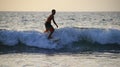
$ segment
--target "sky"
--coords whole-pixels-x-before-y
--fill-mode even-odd
[[[56,9],[58,11],[120,11],[120,0],[0,0],[0,11],[50,11],[52,9]]]

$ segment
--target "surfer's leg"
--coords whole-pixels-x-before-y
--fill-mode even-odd
[[[45,33],[49,31],[47,28],[44,32]]]
[[[48,29],[50,30],[50,35],[49,33],[48,39],[49,39],[53,38],[50,36],[53,34],[54,30],[53,26],[52,28]]]
[[[43,32],[45,33],[49,31],[50,26],[48,22],[46,22],[45,25],[46,30]]]

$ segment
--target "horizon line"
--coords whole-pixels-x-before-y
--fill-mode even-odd
[[[1,11],[0,9],[0,12],[52,12],[50,11],[29,11],[27,10],[23,11],[25,10],[19,11],[7,10],[3,10]],[[59,11],[55,10],[58,12],[120,12],[120,11]]]

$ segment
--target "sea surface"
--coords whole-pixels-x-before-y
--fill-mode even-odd
[[[18,52],[27,52],[31,51],[35,52],[39,52],[40,50],[52,51],[54,52],[54,50],[60,52],[71,52],[76,53],[74,52],[89,51],[101,51],[118,52],[119,54],[120,50],[120,12],[57,12],[55,16],[55,20],[59,27],[57,28],[52,22],[52,24],[55,29],[55,31],[52,36],[54,37],[52,38],[59,38],[60,40],[56,42],[47,39],[48,33],[44,33],[45,29],[45,28],[44,24],[47,18],[50,14],[50,12],[0,12],[0,53]]]

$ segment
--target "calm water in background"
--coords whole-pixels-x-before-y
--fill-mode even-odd
[[[59,12],[57,13],[56,13],[55,17],[55,21],[58,23],[59,27],[59,28],[64,27],[83,27],[81,28],[85,27],[90,28],[88,27],[95,28],[111,28],[120,29],[120,12]],[[18,30],[37,30],[39,31],[44,30],[44,23],[46,19],[50,14],[49,12],[0,12],[0,29]]]

